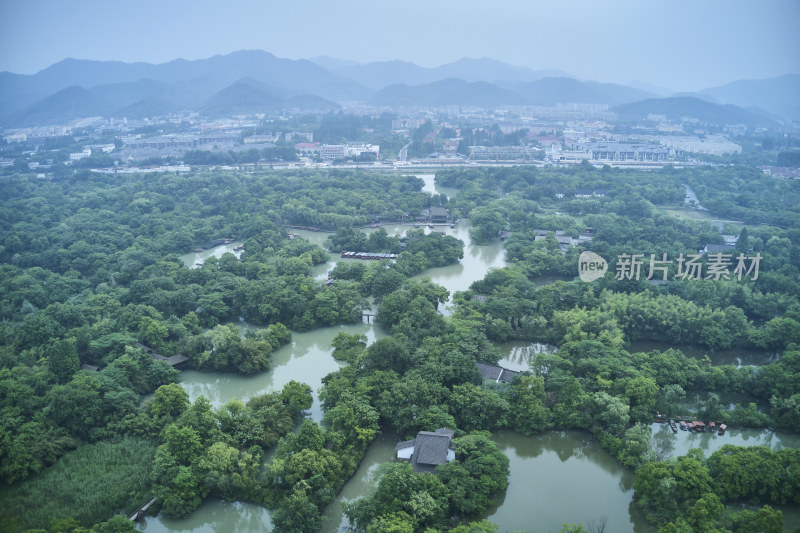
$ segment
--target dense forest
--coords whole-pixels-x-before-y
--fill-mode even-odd
[[[483,168],[440,171],[436,182],[459,190],[452,198],[424,193],[418,177],[353,171],[236,173],[214,171],[117,177],[86,172],[51,181],[18,174],[0,180],[0,460],[0,528],[11,531],[128,531],[133,526],[111,515],[158,495],[157,509],[169,516],[187,516],[208,497],[256,502],[271,509],[275,531],[318,531],[324,510],[357,467],[373,439],[384,430],[406,438],[443,427],[455,430],[455,460],[438,467],[435,475],[418,474],[405,464],[385,464],[374,493],[344,507],[351,523],[362,531],[493,531],[481,517],[507,485],[508,460],[490,438],[493,431],[507,429],[531,436],[558,428],[590,432],[613,457],[636,472],[634,504],[664,531],[781,531],[784,524],[779,505],[800,505],[800,455],[798,451],[726,446],[704,458],[699,452],[668,460],[650,441],[653,413],[686,412],[740,426],[799,431],[800,408],[800,183],[769,178],[745,166],[644,172],[582,166],[573,169]],[[385,337],[368,345],[366,337],[340,332],[333,341],[333,357],[348,363],[326,377],[318,393],[324,414],[321,425],[303,416],[312,404],[311,387],[293,380],[281,390],[214,408],[203,396],[190,402],[175,368],[147,352],[186,356],[190,368],[255,375],[270,368],[272,352],[291,341],[292,333],[358,321],[373,302]],[[726,242],[723,233],[736,235],[730,254],[760,255],[760,273],[741,279],[684,279],[670,263],[659,283],[610,274],[592,284],[576,280],[579,253],[588,249],[610,260],[625,254],[673,258]],[[469,218],[473,243],[505,239],[507,264],[456,295],[418,275],[428,268],[456,263],[464,256],[463,243],[454,237],[410,228],[401,239],[380,228],[367,234],[358,228],[409,219],[430,206],[445,206],[454,218]],[[557,353],[536,355],[529,370],[507,383],[483,382],[476,363],[496,364],[503,356],[495,344],[509,340],[552,343]],[[690,344],[713,351],[737,346],[780,353],[776,361],[759,367],[723,365],[685,355],[678,347]],[[206,260],[198,269],[185,266],[178,256],[222,237],[242,241],[245,252]],[[344,249],[398,253],[397,261],[339,261],[326,282],[313,279],[312,268]],[[288,225],[328,230],[327,251],[300,237],[289,239]],[[703,207],[729,220],[716,227],[699,207],[685,204],[685,184],[691,185]],[[677,348],[635,353],[628,348],[635,341],[653,341]],[[452,295],[452,314],[438,312]],[[536,283],[543,275],[561,279],[549,284]],[[243,334],[239,318],[255,326]]]

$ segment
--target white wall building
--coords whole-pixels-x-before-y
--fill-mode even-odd
[[[695,137],[669,136],[663,137],[661,139],[662,144],[674,149],[686,152],[716,155],[737,154],[741,153],[743,147],[730,141],[726,137],[719,135],[709,135],[702,139]]]
[[[344,146],[344,157],[359,157],[363,154],[368,153],[375,153],[377,159],[379,157],[380,149],[379,145],[374,145],[366,143],[349,143]]]
[[[70,160],[72,161],[76,161],[86,157],[90,157],[92,155],[92,151],[90,147],[86,147],[80,152],[74,153],[70,153]]]
[[[109,153],[113,152],[115,148],[115,144],[95,144],[84,148],[84,149],[88,148],[92,151],[105,153]]]

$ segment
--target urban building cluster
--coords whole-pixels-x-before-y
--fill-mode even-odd
[[[300,155],[311,157],[316,157],[323,161],[332,161],[350,158],[361,158],[368,157],[377,161],[380,156],[380,146],[367,143],[326,144],[306,142],[302,142],[294,145],[296,152]]]
[[[325,142],[325,136],[315,139],[313,122],[302,122],[309,117],[259,115],[210,120],[193,113],[136,120],[89,117],[65,124],[5,130],[2,134],[5,144],[0,144],[0,170],[18,165],[21,151],[30,169],[42,173],[55,163],[88,168],[98,156],[109,155],[114,161],[113,170],[151,168],[184,169],[183,160],[188,151],[202,151],[233,154],[279,148],[294,154],[287,159],[271,158],[256,160],[259,164],[286,165],[344,164],[351,162],[395,165],[526,164],[574,165],[587,161],[593,165],[635,166],[660,166],[666,164],[692,164],[715,157],[742,154],[742,146],[731,137],[754,132],[741,124],[707,125],[692,117],[670,120],[664,115],[652,114],[634,124],[621,122],[606,104],[563,103],[550,106],[441,106],[401,109],[393,112],[391,126],[378,135],[368,128],[362,128],[351,138],[339,136],[341,143]],[[355,114],[372,119],[385,116],[386,109],[360,105],[352,108],[343,107],[342,115]],[[72,138],[71,151],[57,156],[41,155],[43,151],[54,152],[52,139]],[[416,131],[427,124],[431,126],[420,140]],[[422,149],[409,150],[412,142],[422,142]],[[780,170],[769,169],[771,175],[785,177]],[[243,158],[235,155],[228,160],[240,162]],[[383,138],[391,141],[382,151]]]

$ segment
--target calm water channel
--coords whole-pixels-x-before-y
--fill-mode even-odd
[[[608,518],[607,531],[640,533],[649,531],[642,516],[631,507],[633,473],[621,466],[587,434],[576,432],[552,432],[536,437],[525,437],[512,432],[499,432],[493,438],[510,460],[509,489],[486,514],[487,518],[500,526],[500,531],[558,532],[564,522],[587,524],[602,517]],[[278,390],[291,379],[307,383],[314,389],[314,403],[310,411],[311,418],[319,422],[323,415],[316,395],[323,377],[341,366],[331,355],[330,342],[339,330],[366,335],[370,343],[385,335],[376,325],[357,324],[293,334],[292,342],[273,353],[273,366],[270,371],[254,376],[186,371],[181,374],[181,383],[193,401],[202,394],[218,407],[233,398],[246,399],[257,394]],[[162,517],[147,517],[138,527],[148,533],[208,533],[226,531],[250,533],[272,530],[270,512],[258,505],[210,500],[185,519],[173,520]],[[454,292],[467,289],[472,282],[483,278],[490,268],[505,265],[502,243],[476,247],[469,239],[469,224],[462,221],[453,229],[440,227],[465,242],[465,256],[461,264],[429,270],[422,275]],[[389,433],[375,439],[355,474],[345,485],[336,500],[327,509],[322,531],[326,533],[341,531],[349,525],[341,510],[341,503],[354,500],[374,489],[376,470],[381,463],[392,460],[397,438]],[[684,454],[689,448],[700,447],[708,453],[725,443],[767,445],[775,448],[800,446],[800,437],[731,428],[724,437],[680,433],[674,435],[668,428],[653,424],[654,439],[674,455]],[[514,370],[525,370],[534,354],[554,351],[555,347],[543,344],[506,343],[499,346],[506,355],[500,364]],[[199,253],[186,254],[181,258],[189,268],[211,256],[219,257],[240,243],[232,243]],[[331,253],[329,263],[315,267],[313,275],[322,280],[341,258]],[[421,175],[427,192],[452,195],[454,190],[435,186],[432,175]],[[312,242],[322,244],[328,233],[296,231]],[[797,528],[799,513],[787,508],[787,524]],[[384,226],[391,235],[401,234],[414,226]],[[654,346],[631,351],[662,349]]]
[[[462,219],[453,229],[446,225],[436,226],[434,230],[424,226],[417,229],[424,229],[426,235],[432,231],[442,231],[463,241],[465,245],[463,259],[458,264],[430,269],[420,274],[415,278],[428,278],[432,281],[447,288],[452,296],[453,292],[466,290],[475,281],[483,279],[490,268],[498,268],[505,265],[503,242],[497,241],[485,246],[473,245],[469,235],[470,226],[468,221]],[[343,259],[337,254],[330,254],[330,259],[326,264],[316,266],[311,274],[318,280],[325,279],[328,272],[334,268],[338,262],[360,261],[356,259]],[[434,182],[434,174],[418,175],[425,183],[423,191],[431,193],[443,194],[449,197],[456,193],[455,189],[437,186]],[[291,230],[314,243],[322,246],[329,233],[298,230]],[[381,227],[391,236],[402,236],[416,227],[410,225],[385,225]],[[364,233],[370,233],[376,229],[366,229]]]
[[[740,366],[753,365],[758,366],[773,363],[779,359],[779,354],[775,353],[754,351],[741,348],[735,348],[713,352],[694,346],[683,346],[669,345],[664,343],[640,341],[631,343],[626,350],[631,353],[642,352],[647,352],[655,350],[664,351],[670,348],[678,349],[688,356],[700,359],[708,355],[713,365],[729,365]]]
[[[233,250],[243,243],[239,241],[235,241],[228,244],[225,244],[218,246],[199,252],[192,252],[179,256],[182,262],[189,268],[198,268],[205,261],[211,257],[221,258],[224,253],[233,253],[237,258],[241,256],[243,250]]]
[[[678,346],[655,342],[633,342],[625,349],[630,353],[635,353],[655,351],[664,351],[671,348],[680,350],[687,356],[700,359],[707,355],[713,365],[730,365],[739,366],[748,365],[759,366],[773,363],[779,359],[780,355],[776,353],[754,351],[742,348],[727,349],[714,352],[692,346]],[[507,368],[520,371],[527,370],[535,355],[539,353],[556,353],[557,347],[549,344],[520,341],[512,341],[497,345],[502,352],[509,354],[497,364]]]

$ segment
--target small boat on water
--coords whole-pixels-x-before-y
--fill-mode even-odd
[[[709,431],[713,433],[716,429],[716,425],[714,421],[709,421]]]
[[[687,423],[684,421],[680,421],[679,424],[681,430],[686,431],[687,429]]]
[[[727,428],[727,425],[725,424],[720,424],[718,432],[718,435],[724,435],[725,432]]]
[[[677,427],[675,422],[674,419],[670,419],[669,421],[669,425],[673,432],[677,433]]]
[[[695,427],[695,422],[689,422],[687,425],[688,432],[689,431],[694,431]]]
[[[201,262],[196,262],[195,265],[197,266],[201,266],[204,264]]]

